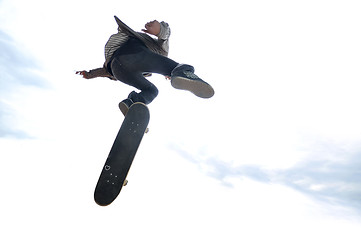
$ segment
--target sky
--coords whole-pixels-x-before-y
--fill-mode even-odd
[[[172,4],[168,1],[88,1],[0,0],[0,184],[2,191],[0,205],[2,227],[0,239],[97,239],[101,238],[154,239],[361,239],[361,115],[360,110],[361,18],[361,4],[353,0],[273,1],[212,1],[206,3],[186,0]],[[154,75],[150,80],[159,88],[159,95],[150,105],[150,131],[143,139],[128,176],[129,183],[110,206],[100,207],[93,201],[93,193],[102,168],[123,118],[116,105],[134,89],[121,83],[102,78],[87,80],[75,75],[75,71],[101,67],[104,61],[104,44],[117,29],[114,14],[135,30],[141,30],[145,23],[155,19],[168,22],[172,30],[169,57],[178,62],[194,65],[197,74],[215,88],[215,96],[210,99],[200,99],[188,92],[173,89],[164,76]]]

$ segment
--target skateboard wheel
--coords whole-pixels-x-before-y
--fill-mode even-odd
[[[126,186],[128,184],[128,180],[125,180],[123,184],[123,186]]]

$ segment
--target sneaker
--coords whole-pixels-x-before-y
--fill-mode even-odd
[[[174,88],[183,90],[187,90],[191,92],[197,96],[203,98],[209,98],[213,96],[214,95],[214,91],[212,87],[207,83],[201,79],[195,74],[194,73],[194,69],[191,65],[180,64],[172,71],[171,76],[171,84]]]
[[[119,108],[121,112],[122,112],[125,117],[130,107],[134,102],[130,99],[128,98],[124,100],[119,103]]]

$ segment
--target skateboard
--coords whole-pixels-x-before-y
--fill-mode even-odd
[[[150,119],[149,111],[146,105],[142,103],[134,103],[129,109],[120,128],[101,173],[94,193],[94,199],[97,204],[101,206],[106,206],[112,203],[118,196],[122,188],[127,182],[126,178],[141,141],[146,130]]]

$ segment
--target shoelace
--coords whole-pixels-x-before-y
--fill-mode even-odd
[[[186,76],[186,77],[194,79],[198,79],[198,76],[192,72],[190,71],[184,71],[184,73]]]

